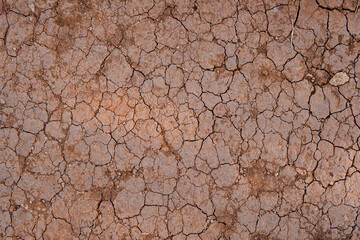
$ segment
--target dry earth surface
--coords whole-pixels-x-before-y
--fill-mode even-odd
[[[360,60],[360,3],[356,0],[141,0],[1,0],[0,8],[0,239],[158,239],[191,240],[230,239],[234,240],[259,239],[279,240],[284,239],[360,239]]]

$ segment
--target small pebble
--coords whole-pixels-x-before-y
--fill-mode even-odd
[[[340,73],[335,74],[329,82],[330,84],[334,86],[338,86],[342,85],[346,83],[350,80],[347,74],[343,72],[338,72]]]
[[[35,7],[34,3],[30,3],[32,4],[29,4],[29,6],[33,13],[34,11],[35,13]]]

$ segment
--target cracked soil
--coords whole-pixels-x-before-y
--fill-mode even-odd
[[[0,4],[0,239],[83,239],[100,240],[104,239],[245,240],[311,239],[316,240],[360,239],[360,13],[359,0],[79,0],[2,0]]]

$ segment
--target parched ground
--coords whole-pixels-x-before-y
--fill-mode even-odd
[[[0,4],[0,239],[115,239],[187,239],[278,240],[313,239],[317,240],[360,239],[360,61],[360,2],[356,0],[165,0],[57,0],[2,0]]]

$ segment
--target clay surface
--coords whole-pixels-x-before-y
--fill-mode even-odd
[[[360,239],[360,61],[360,18],[359,1],[353,0],[117,0],[3,0],[0,4],[0,239],[82,239],[101,240],[105,239],[244,240],[302,240],[306,239],[321,240]]]

